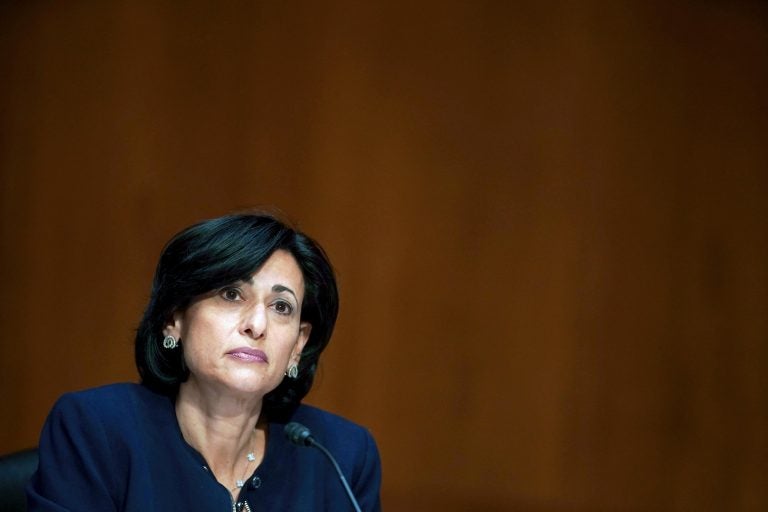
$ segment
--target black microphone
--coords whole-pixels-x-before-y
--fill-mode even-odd
[[[313,437],[309,429],[305,426],[296,422],[290,422],[285,426],[284,431],[289,441],[294,444],[301,446],[309,446],[317,448],[331,461],[348,496],[356,512],[362,512],[338,464],[330,452]]]

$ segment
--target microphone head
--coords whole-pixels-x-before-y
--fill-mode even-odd
[[[294,444],[302,446],[311,446],[313,439],[310,430],[305,426],[296,422],[289,422],[283,429],[288,440]]]

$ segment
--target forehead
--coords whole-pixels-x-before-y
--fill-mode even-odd
[[[303,274],[295,258],[290,252],[281,249],[274,252],[257,271],[253,273],[248,282],[254,285],[260,285],[272,286],[278,284],[290,288],[300,299],[304,292],[304,281]]]

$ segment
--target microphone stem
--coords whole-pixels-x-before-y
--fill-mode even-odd
[[[319,449],[330,461],[333,465],[348,496],[356,512],[362,512],[339,466],[334,458],[327,449],[311,437],[307,439],[311,444],[313,446]]]

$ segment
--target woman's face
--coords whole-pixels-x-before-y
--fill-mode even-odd
[[[287,251],[279,250],[274,252],[249,280],[236,282],[195,299],[186,310],[175,313],[172,322],[164,329],[164,335],[170,334],[182,340],[185,361],[190,373],[189,379],[199,385],[223,393],[264,395],[279,385],[289,364],[298,363],[301,351],[309,337],[311,325],[300,321],[304,287],[303,275],[293,256]]]

